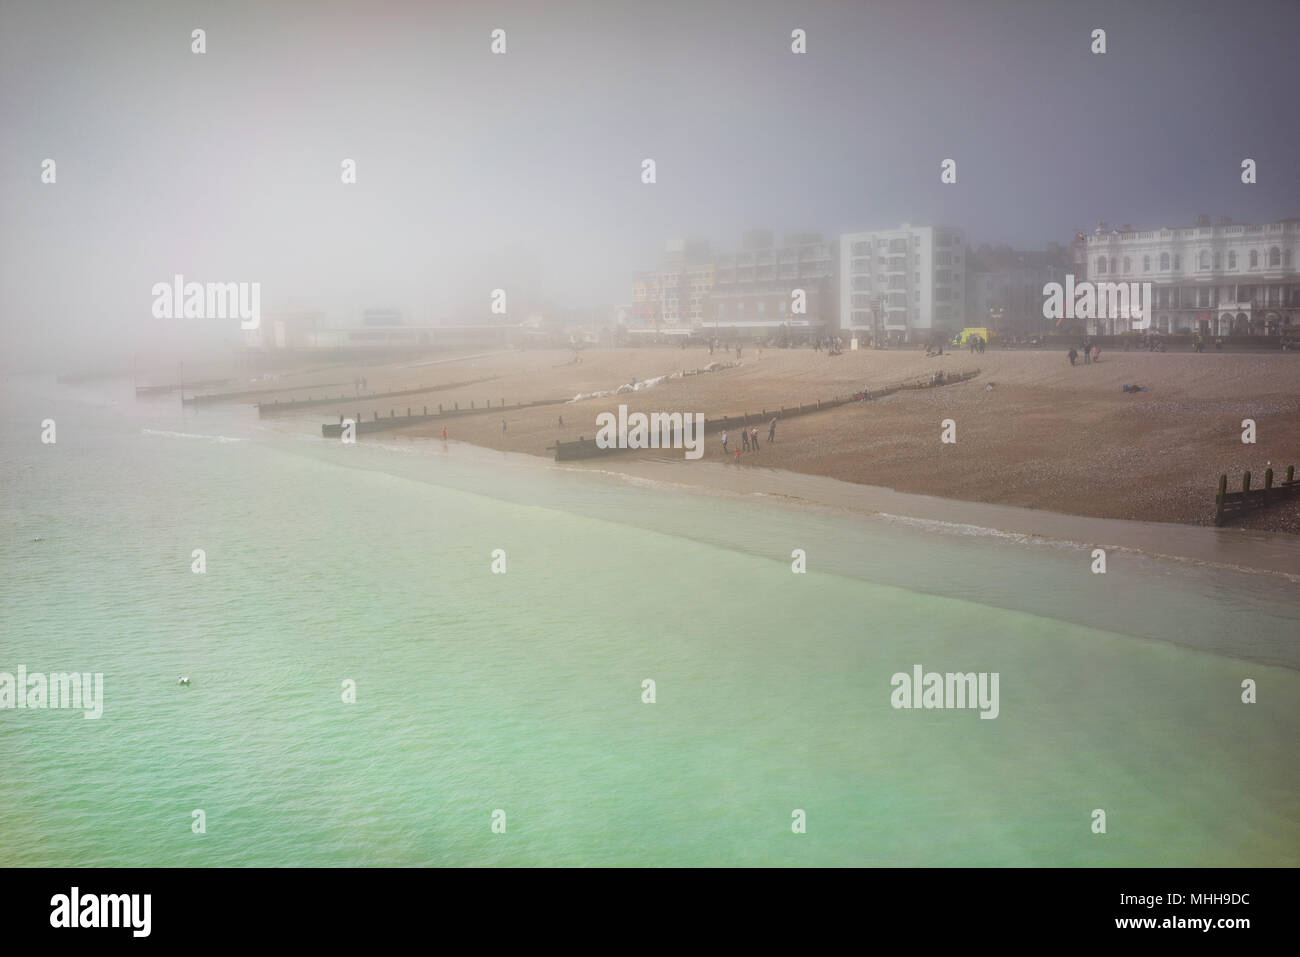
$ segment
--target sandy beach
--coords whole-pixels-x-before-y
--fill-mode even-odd
[[[1107,353],[1097,364],[1072,366],[1059,352],[999,350],[928,357],[921,351],[850,351],[835,357],[807,349],[708,353],[704,349],[642,348],[571,351],[549,350],[484,353],[374,365],[287,370],[271,383],[282,390],[264,401],[347,395],[335,403],[293,413],[320,423],[359,413],[365,418],[491,403],[492,412],[385,432],[384,436],[438,437],[445,424],[451,438],[491,448],[551,457],[553,444],[596,434],[596,416],[626,403],[630,411],[701,412],[710,418],[749,414],[929,379],[938,370],[951,374],[980,370],[970,381],[935,389],[910,391],[779,422],[773,444],[762,427],[759,452],[743,454],[731,480],[743,492],[752,468],[777,469],[954,500],[1023,507],[1081,516],[1204,525],[1211,522],[1217,477],[1225,472],[1234,490],[1248,468],[1257,488],[1270,464],[1279,482],[1290,464],[1300,464],[1300,356],[1281,354]],[[718,371],[673,378],[640,391],[526,409],[511,407],[540,400],[564,400],[714,364],[740,363]],[[1300,532],[1300,506],[1294,503],[1253,513],[1233,523],[1235,527]],[[618,469],[649,461],[681,461],[677,451],[630,451],[593,460],[602,469]],[[368,393],[428,390],[387,400],[354,394],[358,376],[366,377]],[[708,435],[703,462],[724,460],[720,436]],[[956,422],[956,443],[940,442],[941,421]],[[1243,419],[1255,420],[1256,443],[1242,443]],[[1146,392],[1124,393],[1125,384],[1145,386]]]

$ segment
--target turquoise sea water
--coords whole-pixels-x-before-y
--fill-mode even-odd
[[[1106,576],[1091,575],[1087,548],[917,527],[832,509],[635,482],[454,444],[384,438],[347,447],[320,439],[314,421],[261,423],[243,406],[182,413],[176,398],[136,404],[127,382],[75,388],[13,380],[5,385],[0,483],[0,670],[103,672],[105,704],[99,721],[68,710],[0,710],[0,865],[1296,865],[1300,860],[1300,599],[1295,581],[1113,554]],[[973,710],[894,710],[890,677],[918,665],[933,671],[998,672],[1000,715],[986,721]],[[790,553],[805,549],[810,571],[792,575]],[[57,444],[39,442],[45,417],[57,420]],[[1258,682],[1258,704],[1240,702],[1244,678]],[[191,573],[193,549],[206,550],[207,574]],[[792,810],[806,811],[807,834],[791,833]],[[1093,809],[1107,812],[1107,833],[1091,833]],[[507,573],[492,574],[492,550],[506,551]],[[642,703],[642,680],[655,680],[656,703]],[[191,832],[193,810],[206,812],[206,834]],[[356,681],[356,704],[341,701],[344,680]],[[492,833],[495,809],[506,811],[506,833]]]

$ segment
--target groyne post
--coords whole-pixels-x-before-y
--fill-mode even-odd
[[[1215,525],[1220,527],[1223,523],[1227,483],[1227,474],[1221,474],[1216,499],[1216,508]]]

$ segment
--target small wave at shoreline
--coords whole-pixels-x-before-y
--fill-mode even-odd
[[[248,441],[244,438],[219,435],[198,434],[166,430],[159,430],[147,428],[143,428],[140,434],[173,438],[206,440],[217,443],[234,443]]]

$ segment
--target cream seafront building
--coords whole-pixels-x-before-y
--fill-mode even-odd
[[[1075,236],[1075,278],[1099,282],[1151,282],[1153,300],[1151,330],[1159,333],[1198,332],[1208,336],[1248,335],[1283,336],[1300,334],[1300,217],[1259,225],[1235,224],[1225,217],[1213,226],[1208,216],[1200,216],[1194,226],[1134,232],[1128,225],[1113,231],[1102,222],[1092,234]],[[1129,328],[1128,319],[1089,319],[1087,333],[1113,336]]]
[[[888,341],[914,341],[961,328],[965,322],[965,281],[964,242],[961,230],[945,227],[916,227],[904,222],[898,229],[842,234],[840,238],[840,329],[858,338],[874,338],[877,333]]]

